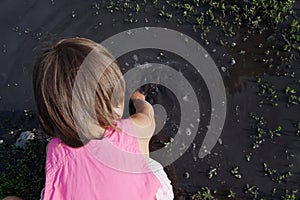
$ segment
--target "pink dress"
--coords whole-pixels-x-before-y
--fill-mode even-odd
[[[50,142],[48,146],[46,162],[46,181],[44,191],[44,200],[85,200],[155,200],[157,192],[160,186],[160,182],[151,170],[140,151],[137,139],[132,135],[133,129],[130,119],[124,119],[117,122],[117,127],[122,130],[116,131],[111,128],[107,128],[103,140],[92,140],[84,146],[79,148],[72,148],[64,144],[57,138],[53,138]]]

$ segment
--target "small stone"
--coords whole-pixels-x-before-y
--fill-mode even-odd
[[[236,43],[234,42],[230,45],[233,47],[237,46],[236,45]]]
[[[133,55],[133,57],[132,57],[135,62],[139,61],[138,60],[138,56],[137,55]]]
[[[165,54],[161,52],[160,51],[159,56],[164,57],[165,57]]]
[[[218,142],[221,146],[222,144],[222,139],[220,138],[219,137]]]
[[[235,65],[236,63],[235,59],[233,57],[231,60],[231,65]]]
[[[222,66],[221,69],[223,72],[226,72],[227,68],[226,70],[226,67]]]
[[[174,138],[170,137],[170,141],[171,143],[174,142]]]
[[[189,41],[187,37],[185,37],[184,40],[187,44]]]
[[[2,140],[0,140],[0,144],[3,144],[5,142]]]
[[[24,148],[23,149],[27,146],[26,145],[27,140],[33,140],[35,136],[33,132],[29,131],[25,131],[21,133],[19,137],[16,141],[15,145],[20,148]]]
[[[183,101],[187,101],[185,102],[189,101],[188,96],[189,95],[185,95],[184,97],[183,95],[183,99],[182,97]]]

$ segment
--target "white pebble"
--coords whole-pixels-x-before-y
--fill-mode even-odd
[[[232,65],[236,64],[236,62],[234,58],[232,58],[231,63]]]
[[[136,61],[137,63],[138,59],[137,55],[133,55],[133,57],[132,57],[134,61]]]
[[[223,143],[221,138],[220,139],[219,137],[218,142],[221,146],[222,144]]]
[[[185,97],[184,95],[182,99],[185,101],[188,101],[189,100],[187,95],[185,95]]]

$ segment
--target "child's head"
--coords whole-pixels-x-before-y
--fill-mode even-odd
[[[95,124],[99,123],[102,128],[109,126],[115,127],[113,121],[120,117],[120,112],[115,111],[119,107],[123,108],[125,84],[118,64],[114,57],[101,45],[88,39],[80,38],[72,38],[62,40],[49,49],[45,51],[35,64],[33,75],[33,81],[34,93],[38,111],[40,124],[43,131],[48,135],[58,137],[66,144],[73,147],[80,147],[90,139],[95,138],[89,131],[78,127],[77,122],[80,117],[82,121],[91,121]]]

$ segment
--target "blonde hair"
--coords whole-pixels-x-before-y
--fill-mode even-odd
[[[83,38],[69,38],[60,41],[52,47],[44,52],[35,65],[33,73],[33,82],[34,94],[37,107],[39,120],[42,130],[49,136],[59,137],[64,143],[72,147],[78,147],[82,146],[91,139],[90,134],[80,134],[80,130],[76,124],[76,114],[72,106],[76,105],[77,109],[86,111],[84,117],[98,122],[101,127],[106,128],[109,126],[116,128],[114,122],[117,117],[114,112],[113,107],[121,103],[124,99],[125,84],[118,64],[115,58],[101,45],[91,40]],[[84,76],[81,74],[81,78],[78,83],[78,76],[84,64],[86,70]],[[88,89],[93,83],[97,84],[94,91]],[[74,94],[74,86],[77,90]],[[102,76],[98,76],[100,71]],[[94,108],[89,107],[94,104]],[[86,57],[89,57],[87,62]]]

